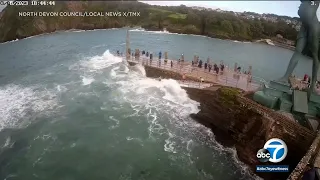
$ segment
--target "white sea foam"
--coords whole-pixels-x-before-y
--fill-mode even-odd
[[[52,110],[57,107],[58,103],[57,102],[56,96],[54,93],[47,90],[37,90],[36,87],[22,87],[18,85],[13,85],[11,84],[0,88],[0,131],[4,128],[12,128],[17,126],[21,122],[28,122],[29,119],[34,117],[41,113],[47,114],[51,112],[50,110]]]
[[[56,90],[59,92],[64,92],[68,90],[64,85],[56,85]]]
[[[13,146],[14,142],[11,141],[11,137],[10,136],[6,138],[6,140],[3,145],[0,149],[5,148],[11,148]]]
[[[104,55],[96,56],[92,57],[87,60],[85,60],[81,61],[80,66],[84,68],[90,72],[96,72],[100,70],[102,70],[116,63],[118,63],[122,62],[122,57],[119,57],[115,56],[108,51],[110,50],[106,50],[103,54]]]
[[[128,30],[134,32],[147,31],[143,28],[138,28],[136,29],[135,29]]]
[[[144,32],[148,33],[163,34],[179,34],[177,33],[172,33],[164,29],[163,31],[148,31],[143,28],[139,28],[135,29],[132,29],[128,31],[137,32]]]
[[[88,30],[76,29],[72,29],[64,31],[55,31],[58,32],[77,32],[75,33],[79,32],[94,31],[100,31],[115,30],[120,28],[111,28],[109,29],[96,29]]]
[[[239,41],[235,40],[232,42],[241,43],[250,43],[252,42],[243,41]]]
[[[143,145],[143,141],[139,138],[131,137],[129,136],[125,138],[127,139],[125,140],[130,141],[134,141],[138,142],[142,147]]]
[[[95,81],[95,79],[91,77],[88,77],[82,76],[82,81],[83,85],[86,85],[84,86],[88,85],[92,84],[91,83]]]
[[[92,47],[92,49],[103,47],[107,47],[109,45],[103,44],[101,45],[97,45]]]
[[[193,113],[197,113],[199,111],[198,107],[199,103],[190,99],[187,94],[185,90],[181,88],[181,87],[177,81],[170,79],[164,79],[160,81],[155,79],[146,78],[142,78],[140,79],[135,79],[134,82],[130,83],[124,84],[120,90],[125,90],[121,92],[125,92],[132,91],[134,92],[138,95],[147,95],[143,97],[138,96],[136,100],[139,100],[139,97],[144,98],[142,102],[145,101],[146,96],[155,95],[154,93],[159,93],[157,94],[161,97],[157,97],[164,100],[170,101],[170,102],[183,107],[182,109],[186,109],[187,114]],[[170,104],[165,103],[169,106]],[[160,95],[163,94],[162,96]]]
[[[5,44],[15,42],[19,40],[20,39],[16,39],[14,40],[8,41],[1,43],[0,44]]]
[[[173,141],[170,140],[175,136],[169,132],[168,134],[169,136],[165,141],[164,147],[164,151],[173,153],[177,153],[177,151],[176,151],[174,146],[175,146],[176,143]]]
[[[143,66],[139,64],[137,64],[132,67],[130,68],[135,72],[137,72],[140,76],[141,74],[143,78],[144,77],[146,76],[146,72]]]
[[[120,126],[120,121],[112,116],[109,116],[109,120],[110,120],[115,124],[111,126],[110,125],[109,129],[114,129]]]

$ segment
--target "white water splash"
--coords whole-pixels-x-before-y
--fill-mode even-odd
[[[137,64],[133,66],[132,65],[131,70],[132,70],[140,75],[142,75],[142,77],[146,77],[146,72],[143,66],[139,64]]]
[[[1,43],[0,44],[5,44],[14,42],[19,41],[19,39],[15,39],[15,40],[8,41]]]
[[[66,92],[68,89],[63,85],[56,85],[56,90],[59,92]]]
[[[143,28],[139,28],[135,29],[132,29],[128,31],[135,32],[143,32],[147,33],[162,34],[173,34],[180,35],[177,33],[172,33],[164,29],[163,31],[148,31]]]
[[[137,100],[143,98],[145,103],[145,98],[151,97],[160,99],[165,100],[182,107],[181,110],[187,109],[185,111],[187,114],[200,112],[198,108],[199,103],[190,99],[184,89],[183,90],[176,80],[168,79],[164,79],[160,81],[155,79],[145,78],[139,79],[134,79],[132,83],[119,83],[123,86],[120,89],[121,92],[125,93],[129,92],[139,95],[134,98]],[[169,104],[165,102],[166,105],[171,105]],[[158,96],[159,97],[153,97]]]
[[[86,77],[82,76],[82,81],[83,85],[86,85],[84,86],[88,85],[92,84],[91,83],[95,81],[96,80],[90,77]]]
[[[88,59],[90,60],[87,60],[81,61],[80,66],[84,68],[89,72],[96,72],[100,70],[102,70],[108,67],[109,67],[114,64],[122,62],[122,57],[119,57],[115,56],[108,51],[110,50],[106,50],[101,56],[95,56]]]

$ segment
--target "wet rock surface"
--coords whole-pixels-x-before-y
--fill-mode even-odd
[[[258,104],[250,99],[252,92],[244,92],[238,89],[225,87],[219,85],[215,85],[205,89],[188,88],[184,87],[190,98],[200,103],[200,112],[190,115],[193,119],[211,129],[214,134],[217,141],[227,147],[236,147],[238,158],[250,167],[251,170],[254,174],[256,165],[275,165],[272,163],[260,163],[256,157],[257,151],[263,147],[266,141],[272,138],[277,138],[281,139],[287,144],[288,150],[287,158],[276,165],[289,165],[290,172],[293,171],[299,162],[306,154],[317,134],[289,119],[285,116],[277,112]],[[180,80],[183,77],[180,73],[149,66],[145,66],[146,73],[147,77],[159,78],[158,77]],[[290,173],[255,173],[266,180],[284,180],[288,178]]]
[[[263,164],[273,164],[271,163],[260,163],[256,157],[256,154],[259,149],[263,148],[265,142],[270,139],[275,137],[284,140],[288,147],[288,154],[286,160],[277,164],[290,165],[290,171],[292,171],[307,151],[314,138],[314,134],[304,131],[308,131],[294,122],[286,120],[280,121],[275,120],[273,113],[265,114],[257,109],[250,106],[245,102],[243,102],[237,97],[242,97],[241,92],[237,93],[236,89],[223,87],[221,88],[202,89],[184,88],[192,99],[200,102],[200,112],[196,114],[192,114],[191,117],[200,123],[212,129],[217,141],[225,146],[233,146],[236,148],[238,157],[241,161],[247,164],[254,173],[255,171],[255,166]],[[280,179],[286,179],[289,175],[289,173],[257,173],[257,175],[265,179],[275,180]]]

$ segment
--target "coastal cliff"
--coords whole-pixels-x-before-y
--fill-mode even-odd
[[[289,165],[291,172],[296,166],[300,160],[308,150],[315,136],[315,134],[309,130],[289,120],[277,113],[259,106],[259,105],[244,97],[236,90],[232,88],[221,87],[217,89],[201,89],[185,88],[190,98],[199,102],[200,102],[200,112],[196,114],[192,114],[191,117],[200,123],[212,129],[217,141],[226,146],[231,146],[236,147],[238,158],[249,166],[254,173],[255,169],[255,166],[262,164],[256,159],[256,154],[259,149],[263,148],[265,142],[272,138],[279,138],[285,141],[288,147],[288,153],[286,159],[282,162],[277,164]],[[289,175],[289,173],[256,173],[265,179],[275,180],[280,179],[286,179]]]
[[[147,30],[152,30],[157,31],[165,29],[170,32],[182,34],[192,34],[206,36],[214,38],[235,40],[240,41],[252,41],[257,39],[270,38],[276,36],[277,32],[281,32],[283,37],[287,39],[295,39],[298,32],[279,17],[279,21],[275,22],[269,21],[262,19],[261,20],[249,18],[245,14],[237,14],[233,12],[220,12],[213,10],[200,10],[182,5],[177,7],[171,6],[154,6],[136,1],[55,1],[55,5],[43,5],[37,6],[33,5],[21,6],[8,6],[0,12],[0,42],[4,42],[14,40],[45,33],[75,29],[87,30],[116,28],[127,27],[141,27]],[[99,15],[81,15],[85,12],[95,13],[99,12]],[[128,16],[123,14],[129,12],[134,12]],[[291,19],[295,22],[298,20]],[[45,16],[42,12],[46,12]]]
[[[188,88],[184,87],[190,98],[200,103],[200,112],[190,115],[193,119],[211,129],[214,134],[217,141],[223,145],[229,147],[236,147],[238,158],[250,167],[251,171],[255,172],[256,165],[261,165],[256,156],[257,151],[263,147],[266,141],[272,138],[280,138],[287,144],[288,150],[288,154],[284,161],[277,164],[289,165],[290,171],[293,171],[299,162],[305,155],[316,136],[314,132],[289,119],[285,116],[275,111],[260,105],[248,98],[238,89],[226,87],[219,85],[215,85],[205,89]],[[156,78],[160,77],[181,80],[181,75],[180,73],[149,66],[145,66],[146,76]],[[282,180],[287,178],[290,173],[256,173],[266,180]],[[263,163],[267,165],[272,163]],[[246,96],[251,96],[248,93]],[[133,66],[135,63],[131,63]]]

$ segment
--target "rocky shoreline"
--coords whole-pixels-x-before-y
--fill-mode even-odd
[[[106,29],[104,30],[111,29],[116,29],[114,28],[106,28],[100,27],[102,28],[96,28],[92,26],[86,25],[82,26],[84,27],[79,27],[75,29],[74,28],[60,29],[53,29],[41,32],[42,31],[35,32],[31,34],[28,35],[24,34],[17,34],[16,36],[9,38],[5,40],[4,41],[0,40],[0,44],[3,43],[13,41],[20,40],[34,36],[42,35],[47,34],[64,31],[79,31],[83,30],[84,31],[101,30]],[[167,30],[167,32],[171,33],[175,33],[189,35],[195,35],[212,38],[224,40],[236,41],[240,42],[249,43],[261,43],[271,45],[261,40],[251,40],[243,39],[235,37],[228,37],[221,35],[213,34],[209,35],[193,34],[189,34],[175,31]],[[295,47],[283,45],[283,44],[276,43],[272,46],[275,46],[294,51]],[[159,29],[157,29],[143,28],[147,31],[163,31]],[[124,27],[115,27],[118,28],[126,28]],[[129,27],[132,28],[134,27]]]
[[[227,147],[236,147],[238,158],[243,162],[248,165],[253,174],[256,166],[261,164],[256,157],[256,152],[261,149],[268,138],[269,131],[269,127],[272,126],[269,120],[254,109],[244,105],[240,102],[238,100],[237,96],[241,96],[241,92],[232,88],[218,87],[219,88],[205,89],[184,88],[188,94],[190,98],[199,102],[200,102],[200,112],[196,114],[191,114],[191,117],[195,120],[211,129],[215,135],[216,140],[223,145]],[[289,153],[285,161],[280,164],[285,164],[290,166],[290,170],[292,171],[306,152],[306,150],[299,150],[293,153]],[[286,179],[290,173],[257,173],[257,175],[267,180]],[[291,144],[288,142],[288,148],[293,149]]]
[[[286,159],[278,164],[289,165],[290,172],[294,170],[297,165],[307,152],[316,135],[315,133],[290,120],[286,117],[278,113],[260,105],[254,102],[249,98],[250,94],[244,93],[238,89],[226,87],[219,85],[215,85],[205,89],[200,89],[184,87],[189,97],[194,100],[200,103],[200,112],[190,115],[193,119],[211,129],[215,135],[215,139],[221,144],[227,147],[236,147],[238,159],[248,165],[252,174],[255,174],[267,180],[280,180],[287,179],[290,173],[255,173],[255,169],[256,165],[261,165],[256,156],[257,151],[263,147],[265,142],[272,138],[279,138],[285,141],[289,150]],[[180,73],[148,66],[145,67],[147,77],[151,77],[155,78],[159,77],[168,78],[179,80],[182,78]],[[129,64],[134,66],[134,63]],[[187,79],[192,81],[194,79]]]
[[[81,25],[81,24],[77,26],[79,27],[73,28],[74,27],[69,28],[57,29],[49,29],[41,31],[34,32],[29,34],[19,34],[19,33],[14,36],[7,38],[4,40],[0,40],[0,43],[3,43],[18,40],[24,39],[33,36],[37,36],[39,35],[52,33],[64,31],[78,31],[82,30],[84,31],[101,30],[106,29],[104,30],[111,29],[120,28],[124,28],[127,26],[122,27],[118,27],[106,28],[103,27],[99,28],[85,24]],[[249,40],[238,38],[232,38],[221,35],[209,35],[193,34],[189,34],[177,31],[173,31],[169,29],[168,32],[173,33],[183,34],[190,35],[197,35],[212,38],[224,40],[230,40],[244,42],[255,42]],[[162,29],[157,29],[147,28],[143,28],[147,31],[162,31]],[[129,28],[134,28],[132,27],[131,27]]]

